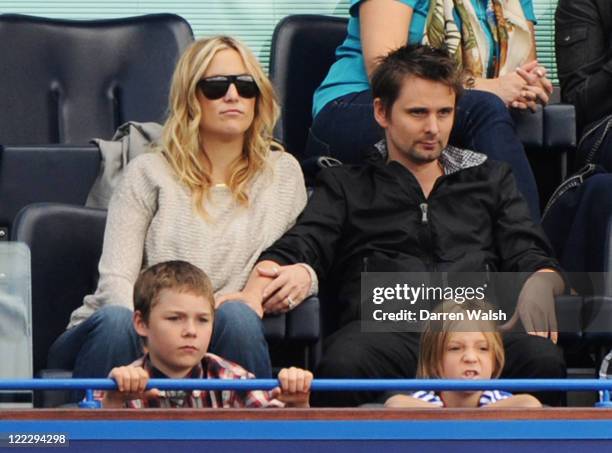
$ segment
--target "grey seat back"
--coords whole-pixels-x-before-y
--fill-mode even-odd
[[[110,138],[117,127],[126,120],[163,122],[168,101],[168,89],[175,64],[181,53],[193,39],[192,31],[188,23],[179,16],[170,14],[155,14],[119,19],[80,21],[53,19],[4,13],[0,18],[0,59],[3,63],[0,73],[0,97],[2,104],[0,111],[0,145],[44,145],[54,143],[85,144],[93,137]]]

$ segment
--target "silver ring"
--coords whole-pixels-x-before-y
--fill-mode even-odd
[[[294,308],[296,305],[296,304],[291,297],[292,296],[287,296],[287,299],[288,307],[290,310]]]

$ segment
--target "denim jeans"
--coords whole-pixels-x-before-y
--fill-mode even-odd
[[[534,220],[538,222],[540,218],[539,198],[534,176],[528,161],[522,144],[515,132],[513,121],[508,110],[500,99],[495,94],[474,90],[467,90],[458,102],[455,122],[449,141],[451,145],[480,152],[492,159],[507,162],[512,168],[519,190],[527,201]],[[309,135],[305,151],[306,158],[324,155],[335,157],[345,163],[359,163],[372,145],[384,137],[384,130],[374,121],[371,91],[364,91],[343,96],[327,104],[314,119]]]
[[[209,350],[213,353],[239,364],[259,378],[271,378],[272,374],[270,358],[262,321],[252,309],[242,302],[238,301],[228,301],[220,306],[215,312],[215,318],[212,338]]]
[[[106,306],[101,308],[80,324],[64,332],[54,343],[49,352],[48,365],[51,368],[72,369],[74,377],[106,377],[113,367],[129,364],[139,358],[143,353],[139,338],[132,324],[132,313],[129,309],[119,306]],[[263,324],[255,312],[244,303],[237,301],[229,301],[216,310],[212,336],[209,351],[229,360],[237,363],[261,378],[268,378],[272,376],[268,348],[264,335]]]

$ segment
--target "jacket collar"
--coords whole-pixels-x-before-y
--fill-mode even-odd
[[[487,156],[477,152],[448,145],[442,152],[440,159],[445,174],[449,175],[464,169],[478,166],[482,164],[487,160]],[[386,163],[388,155],[386,140],[383,139],[375,144],[374,146],[377,152],[373,152],[375,161],[380,161],[381,158]]]

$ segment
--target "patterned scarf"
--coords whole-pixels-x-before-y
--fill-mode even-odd
[[[528,24],[519,0],[487,0],[487,16],[495,47],[494,60],[490,65],[490,45],[486,35],[480,24],[471,0],[431,0],[426,23],[426,31],[422,43],[437,47],[446,46],[466,73],[476,77],[496,77],[505,75],[526,62],[532,46],[532,39]],[[454,10],[461,20],[461,31],[455,21]]]

